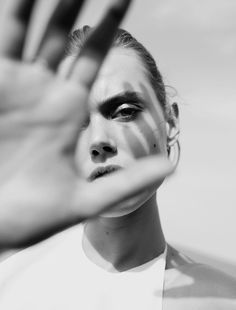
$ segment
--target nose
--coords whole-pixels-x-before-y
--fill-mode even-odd
[[[101,156],[107,156],[112,155],[117,153],[116,148],[114,146],[107,142],[101,142],[99,143],[95,143],[91,145],[90,152],[91,156],[94,158]]]
[[[117,147],[113,138],[112,137],[112,128],[106,124],[106,120],[93,119],[90,123],[91,126],[90,131],[90,154],[91,158],[95,161],[104,161],[108,158],[115,155],[117,152]]]

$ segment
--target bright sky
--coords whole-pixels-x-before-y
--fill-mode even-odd
[[[163,225],[168,241],[204,254],[222,259],[234,263],[236,262],[236,252],[235,245],[236,227],[235,223],[236,213],[236,184],[235,180],[236,174],[236,78],[236,0],[135,0],[123,26],[128,30],[148,48],[155,58],[167,84],[175,87],[178,93],[178,98],[174,98],[180,103],[182,157],[178,173],[162,189],[160,193],[160,208]],[[104,8],[111,0],[90,0],[80,20],[78,25],[95,25],[101,16]],[[0,4],[6,1],[0,0]]]

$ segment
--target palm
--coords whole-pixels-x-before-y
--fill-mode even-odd
[[[18,226],[25,225],[26,221],[30,226],[41,225],[40,220],[34,214],[50,207],[60,216],[65,204],[71,208],[71,198],[75,195],[74,191],[85,190],[74,166],[73,156],[78,134],[78,123],[83,122],[84,105],[87,94],[79,85],[70,85],[65,81],[56,77],[50,72],[37,65],[27,65],[10,61],[2,60],[1,66],[3,69],[1,75],[12,77],[1,84],[0,95],[8,94],[2,106],[1,120],[2,128],[0,135],[0,147],[1,151],[0,160],[1,169],[0,174],[0,194],[5,206],[4,211],[8,213],[14,209],[20,215],[24,207],[31,211],[26,214],[24,218],[19,217]],[[75,95],[77,100],[72,100]],[[42,222],[46,221],[43,216]]]

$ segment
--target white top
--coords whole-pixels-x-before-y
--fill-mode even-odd
[[[166,258],[166,251],[153,260],[143,265],[124,272],[112,273],[104,270],[93,263],[86,256],[82,248],[83,225],[78,225],[39,244],[21,251],[7,259],[0,264],[0,310],[76,310],[129,310],[133,309],[138,310],[162,310],[163,287]]]

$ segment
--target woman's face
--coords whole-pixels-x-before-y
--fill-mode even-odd
[[[153,154],[166,154],[166,127],[163,112],[153,89],[148,79],[146,70],[138,56],[133,50],[120,48],[113,48],[110,52],[104,63],[92,90],[89,100],[89,116],[79,137],[78,142],[76,158],[80,172],[88,182],[98,182],[101,177],[109,177],[109,173],[121,168],[125,168],[129,166],[138,159]],[[145,202],[153,194],[153,190],[144,193],[117,208],[106,216],[119,216],[132,212]]]

